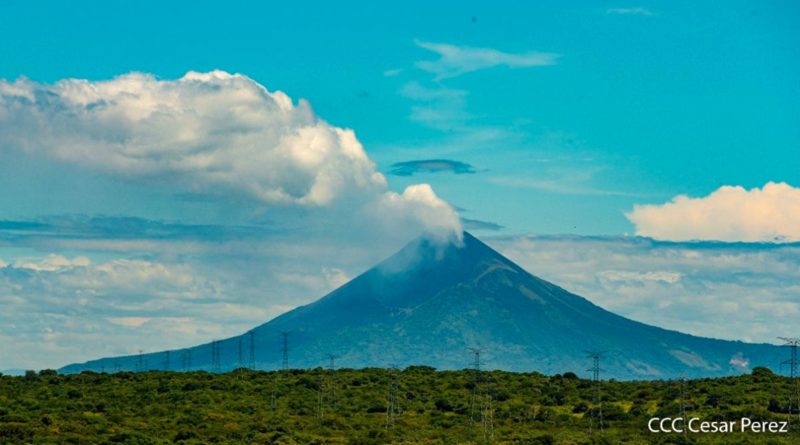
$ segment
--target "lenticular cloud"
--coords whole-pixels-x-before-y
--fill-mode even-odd
[[[0,149],[16,149],[128,178],[146,180],[158,179],[195,193],[234,193],[245,196],[265,205],[359,209],[358,213],[382,212],[378,220],[390,219],[392,211],[402,220],[413,219],[422,226],[460,233],[460,223],[454,210],[431,192],[422,200],[414,190],[400,195],[390,191],[385,177],[378,171],[351,130],[335,127],[316,116],[306,101],[295,103],[283,92],[269,90],[246,76],[215,71],[207,73],[190,72],[178,80],[160,80],[149,74],[131,73],[105,81],[63,79],[49,86],[23,78],[13,82],[0,81]]]

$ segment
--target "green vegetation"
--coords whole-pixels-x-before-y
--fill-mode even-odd
[[[398,410],[393,427],[387,427],[387,403],[392,371],[384,369],[298,370],[271,372],[240,370],[224,374],[164,372],[58,375],[53,371],[30,372],[24,377],[0,376],[0,444],[361,444],[412,443],[427,444],[485,443],[479,408],[471,409],[475,371],[438,371],[425,367],[411,367],[396,373]],[[647,422],[652,416],[675,417],[680,413],[680,383],[673,381],[633,382],[605,381],[600,385],[606,431],[588,435],[593,383],[570,373],[549,377],[537,373],[481,372],[482,387],[491,396],[494,443],[535,444],[781,444],[800,443],[800,433],[656,434],[647,431]],[[786,420],[786,404],[794,387],[788,379],[758,367],[752,374],[727,378],[691,380],[685,383],[685,408],[688,416],[709,420],[738,420],[742,417],[763,420]]]

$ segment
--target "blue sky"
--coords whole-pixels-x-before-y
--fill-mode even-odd
[[[525,266],[624,315],[697,334],[767,341],[765,326],[790,322],[769,316],[779,308],[785,315],[800,310],[800,285],[795,274],[775,275],[800,263],[796,247],[800,234],[800,51],[797,27],[800,11],[796,2],[569,2],[457,2],[380,4],[365,2],[244,3],[188,2],[42,2],[9,0],[0,5],[0,219],[0,268],[6,279],[0,298],[13,305],[0,336],[0,346],[19,359],[5,367],[46,366],[48,357],[91,359],[104,337],[104,354],[179,346],[237,333],[287,309],[316,298],[373,263],[422,230],[445,231],[459,224],[516,256]],[[741,316],[735,330],[718,330],[712,311],[692,323],[680,317],[690,303],[717,308],[722,297],[732,300],[727,317]],[[178,94],[158,105],[161,118],[142,123],[135,113],[151,105],[145,95],[164,96]],[[647,252],[670,252],[693,259],[699,248],[710,264],[665,262]],[[717,268],[732,257],[748,282],[729,283]],[[678,244],[654,249],[626,235],[640,235]],[[286,151],[255,153],[252,141],[273,141]],[[603,256],[628,253],[635,260],[601,266]],[[663,306],[657,315],[641,309],[654,300]],[[109,106],[110,114],[95,114],[89,102]],[[575,274],[552,270],[555,257]],[[596,257],[580,260],[567,253],[583,251]],[[292,107],[283,106],[278,90],[289,96]],[[303,151],[315,143],[328,144],[320,151]],[[761,317],[748,329],[747,312]],[[768,283],[753,297],[753,283]],[[71,108],[77,93],[84,108]],[[287,142],[295,132],[311,136]]]
[[[334,125],[353,129],[382,172],[395,163],[424,157],[452,159],[473,164],[481,173],[466,178],[435,174],[423,175],[439,194],[475,219],[491,220],[515,232],[613,234],[634,232],[624,214],[636,203],[659,203],[679,194],[703,196],[723,185],[759,187],[769,181],[799,183],[800,62],[796,26],[800,10],[794,2],[708,2],[702,5],[655,3],[575,2],[565,7],[547,2],[404,4],[371,6],[360,3],[308,2],[301,12],[288,4],[231,4],[221,9],[214,3],[140,3],[110,7],[101,2],[10,2],[3,2],[0,77],[12,80],[21,76],[47,83],[70,77],[101,80],[132,71],[148,72],[165,79],[179,78],[188,71],[223,70],[242,73],[271,89],[308,100],[318,115]],[[512,54],[539,52],[557,54],[552,66],[491,67],[439,80],[416,65],[440,56],[420,46],[420,41],[492,49]],[[52,209],[50,202],[40,205],[27,199],[3,204],[9,214],[29,216]],[[411,84],[430,92],[463,94],[460,99],[415,100],[402,92]],[[452,116],[439,124],[411,119],[414,107],[427,107]],[[152,213],[151,207],[132,200],[133,211]],[[4,173],[3,187],[14,187],[15,175]],[[402,178],[389,178],[396,190],[410,182]]]

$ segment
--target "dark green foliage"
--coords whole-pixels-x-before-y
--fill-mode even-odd
[[[398,372],[397,391],[399,408],[393,428],[387,428],[389,369],[294,370],[287,372],[238,371],[226,374],[159,372],[107,374],[88,372],[68,376],[43,371],[19,377],[0,376],[0,444],[120,444],[125,445],[198,444],[439,444],[484,443],[480,419],[471,421],[472,407],[475,371],[439,371],[426,367],[411,367]],[[647,420],[652,416],[676,417],[680,409],[680,384],[668,381],[632,382],[603,381],[599,386],[606,431],[588,435],[594,389],[592,383],[570,373],[549,377],[537,373],[483,372],[479,389],[491,396],[495,442],[501,444],[561,445],[628,444],[800,444],[798,434],[766,434],[700,435],[654,434],[647,431]],[[706,420],[737,420],[743,416],[764,420],[785,420],[792,385],[787,378],[756,369],[752,374],[736,377],[687,381],[684,402],[688,415]]]

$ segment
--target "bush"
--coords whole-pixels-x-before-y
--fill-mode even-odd
[[[575,373],[571,372],[566,372],[561,376],[565,379],[570,380],[577,380],[579,379],[577,375]],[[545,436],[539,436],[542,437],[547,437]],[[549,437],[551,436],[546,436]]]
[[[530,445],[553,445],[557,442],[555,442],[555,438],[552,435],[548,434],[538,436],[532,439],[530,443]]]
[[[438,398],[433,405],[437,408],[436,409],[442,412],[452,412],[453,410],[453,406],[446,400],[442,398]]]
[[[585,402],[580,402],[574,406],[572,410],[573,413],[583,413],[588,411],[588,406]]]

